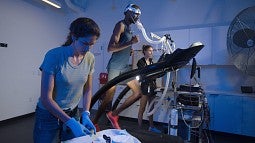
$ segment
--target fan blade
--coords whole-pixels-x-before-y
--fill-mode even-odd
[[[247,48],[253,47],[255,43],[255,31],[247,28],[239,30],[235,33],[234,32],[233,39],[234,45],[235,43],[238,47]]]

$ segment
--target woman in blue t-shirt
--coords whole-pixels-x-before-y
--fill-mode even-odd
[[[72,22],[69,28],[70,32],[64,45],[60,47],[49,50],[46,54],[42,64],[41,63],[40,70],[42,71],[41,84],[41,95],[37,104],[34,131],[34,143],[55,143],[73,138],[91,134],[91,130],[95,133],[95,128],[89,117],[90,113],[89,111],[92,94],[92,75],[94,71],[94,65],[95,61],[94,56],[89,50],[96,42],[100,35],[100,30],[97,24],[90,18],[81,17]],[[78,105],[81,99],[83,99],[83,111],[81,115],[81,123],[78,107]]]

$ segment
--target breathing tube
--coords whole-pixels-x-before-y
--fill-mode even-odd
[[[157,41],[155,41],[151,39],[147,36],[146,32],[141,22],[139,20],[135,23],[137,27],[137,28],[142,32],[143,36],[147,42],[148,42],[152,44],[160,44],[164,42],[165,40],[166,42],[166,37],[164,36],[160,39]]]

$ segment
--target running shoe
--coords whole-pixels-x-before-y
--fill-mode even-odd
[[[109,111],[106,115],[109,120],[111,123],[113,127],[113,128],[117,129],[121,129],[118,123],[119,116],[114,116],[112,115],[112,111]]]

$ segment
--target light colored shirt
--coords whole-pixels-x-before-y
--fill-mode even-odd
[[[53,98],[54,100],[63,110],[68,109],[74,109],[79,103],[83,94],[83,90],[84,86],[87,81],[88,75],[92,75],[94,71],[94,66],[95,60],[94,55],[90,52],[88,51],[79,65],[73,65],[71,61],[70,62],[70,58],[72,55],[73,50],[71,47],[67,46],[68,47],[59,47],[48,51],[41,66],[40,65],[40,70],[41,70],[50,74],[54,75],[54,79],[55,81],[54,85]],[[40,99],[39,98],[38,106],[43,109],[45,109]]]

